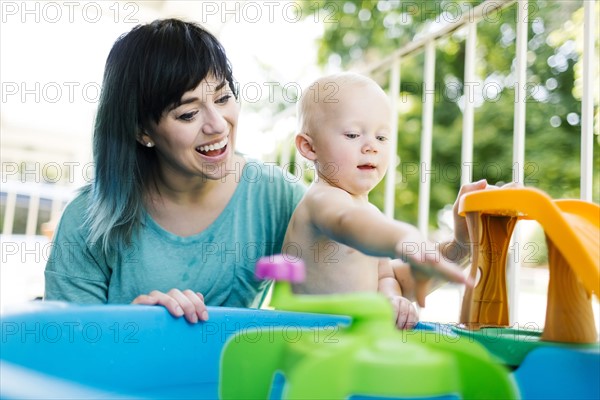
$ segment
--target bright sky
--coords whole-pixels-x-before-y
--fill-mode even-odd
[[[272,130],[274,122],[272,116],[250,113],[247,104],[256,100],[257,96],[268,98],[270,91],[303,86],[317,75],[315,41],[322,32],[322,24],[314,18],[299,20],[296,6],[290,1],[250,1],[242,2],[220,1],[157,1],[135,2],[99,1],[30,1],[1,1],[0,70],[2,85],[2,143],[4,159],[17,137],[21,147],[24,140],[29,147],[38,148],[51,158],[49,153],[67,148],[78,154],[79,161],[89,160],[92,125],[106,57],[115,39],[138,24],[165,17],[176,16],[201,23],[218,36],[226,48],[242,90],[242,110],[238,138],[238,149],[257,158],[273,150],[275,137],[282,134]]]

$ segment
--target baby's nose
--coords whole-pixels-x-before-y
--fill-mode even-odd
[[[375,144],[374,144],[372,140],[368,140],[363,144],[362,148],[362,152],[365,153],[377,152],[377,148]]]

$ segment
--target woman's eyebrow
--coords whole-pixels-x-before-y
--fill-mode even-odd
[[[180,100],[180,101],[177,106],[185,105],[188,104],[193,103],[199,101],[199,98],[194,96],[195,97],[189,97],[185,99]]]
[[[221,81],[216,87],[216,89],[217,91],[223,88],[227,83],[227,81],[225,80]]]
[[[171,111],[183,105],[184,105],[196,102],[200,100],[198,97],[193,96],[193,97],[182,98],[182,99],[177,102],[173,103],[168,109],[168,111]],[[215,92],[216,92],[223,88],[227,83],[227,81],[223,79],[215,88]]]
[[[182,99],[174,103],[170,106],[169,106],[167,111],[169,111],[169,112],[183,105],[192,103],[200,100],[199,99],[198,97],[187,97],[189,98]]]

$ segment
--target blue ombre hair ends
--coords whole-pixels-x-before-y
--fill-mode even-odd
[[[167,108],[179,102],[184,93],[194,88],[209,75],[227,81],[236,99],[237,91],[230,64],[223,47],[213,35],[197,24],[176,19],[165,19],[137,26],[116,40],[107,58],[94,128],[93,145],[95,176],[93,183],[85,189],[89,194],[89,204],[87,212],[88,242],[100,245],[105,257],[130,243],[132,237],[140,226],[144,208],[144,197],[150,185],[155,185],[157,162],[155,149],[145,148],[136,141],[150,121],[158,123]]]

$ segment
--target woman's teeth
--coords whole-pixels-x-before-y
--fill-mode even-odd
[[[228,143],[228,137],[225,137],[224,139],[217,143],[209,145],[203,146],[199,146],[197,149],[200,153],[207,154],[208,152],[215,151],[219,150],[225,147]]]

